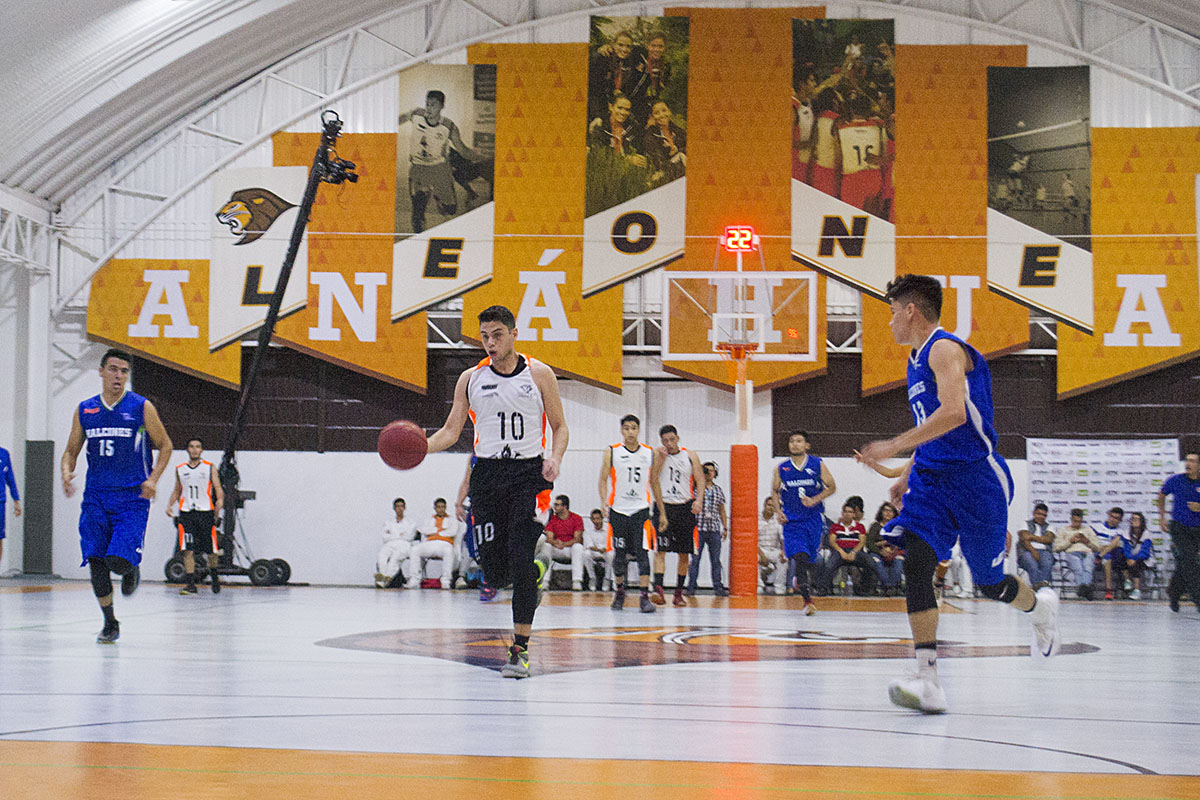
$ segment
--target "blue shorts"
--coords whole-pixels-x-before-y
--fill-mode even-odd
[[[140,487],[131,489],[112,489],[85,491],[79,524],[79,528],[83,560],[81,566],[86,565],[88,558],[103,558],[107,556],[119,556],[134,565],[140,564],[150,505],[150,501],[140,496]]]
[[[994,455],[974,464],[958,466],[951,470],[912,469],[899,517],[888,525],[893,534],[902,529],[920,537],[932,547],[940,562],[950,559],[953,546],[958,541],[976,585],[989,586],[1003,581],[1008,508],[1014,487],[1007,465],[1000,456]]]
[[[813,560],[821,548],[821,535],[824,527],[820,515],[814,514],[811,519],[793,521],[789,521],[782,526],[785,555],[788,559],[801,552],[807,553]]]
[[[6,520],[7,514],[6,503],[0,501],[0,540],[3,540],[6,536]]]

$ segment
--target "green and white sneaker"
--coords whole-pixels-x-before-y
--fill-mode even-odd
[[[518,679],[527,678],[531,676],[528,652],[527,648],[514,644],[508,647],[508,661],[502,668],[500,672],[502,677]]]
[[[534,562],[538,569],[537,580],[537,595],[536,606],[539,606],[543,596],[543,580],[550,568],[550,559],[548,555],[543,555],[536,558]]]

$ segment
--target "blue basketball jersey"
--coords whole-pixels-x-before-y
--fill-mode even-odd
[[[820,518],[824,512],[823,502],[811,507],[804,506],[800,498],[804,496],[813,497],[826,489],[821,476],[821,459],[809,453],[802,467],[797,467],[790,458],[779,464],[777,469],[780,480],[780,500],[784,514],[790,522],[801,521],[814,518]]]
[[[993,424],[993,406],[990,373],[985,359],[974,348],[938,327],[921,347],[910,354],[907,370],[908,397],[915,422],[918,426],[940,406],[935,375],[928,362],[930,350],[935,342],[942,339],[948,339],[961,346],[970,358],[972,368],[966,375],[966,403],[967,421],[949,432],[916,448],[914,459],[914,468],[946,469],[983,460],[995,454],[996,434]]]
[[[112,408],[105,405],[100,394],[80,403],[77,413],[86,439],[87,469],[85,491],[138,488],[148,477],[152,467],[150,446],[144,424],[145,397],[127,391]]]

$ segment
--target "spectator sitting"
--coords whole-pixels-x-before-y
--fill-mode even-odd
[[[855,507],[848,502],[843,507],[839,522],[830,527],[827,538],[831,548],[825,568],[825,585],[832,589],[839,571],[844,568],[859,567],[860,583],[854,590],[855,594],[866,594],[866,585],[868,576],[873,574],[874,569],[866,553],[866,531],[862,524],[855,521]]]
[[[592,576],[594,582],[591,587],[593,591],[612,590],[613,578],[612,573],[614,552],[607,549],[608,532],[600,509],[592,509],[590,516],[591,525],[583,532],[584,560],[588,567],[587,574]]]
[[[404,498],[396,498],[393,503],[394,518],[385,523],[383,534],[383,543],[377,558],[377,571],[375,575],[375,583],[378,588],[391,588],[403,584],[405,577],[403,567],[409,563],[412,543],[417,536],[416,525],[412,520],[405,518],[406,504]]]
[[[1114,600],[1112,577],[1114,557],[1123,558],[1123,545],[1127,535],[1127,525],[1123,522],[1124,512],[1121,507],[1113,507],[1107,513],[1105,523],[1099,526],[1092,526],[1101,547],[1097,553],[1097,557],[1103,565],[1105,577],[1105,600]]]
[[[1054,552],[1063,554],[1066,564],[1072,574],[1078,597],[1087,600],[1092,599],[1092,585],[1095,563],[1094,554],[1102,550],[1102,545],[1091,527],[1083,523],[1084,511],[1078,508],[1071,510],[1071,521],[1069,525],[1060,527],[1055,531]]]
[[[1153,544],[1146,532],[1146,521],[1142,512],[1132,512],[1129,518],[1128,538],[1124,539],[1119,559],[1115,550],[1112,561],[1114,569],[1121,573],[1127,573],[1126,586],[1130,599],[1137,600],[1141,599],[1141,585],[1143,572],[1147,566],[1153,566],[1154,562]]]
[[[461,524],[453,517],[447,514],[445,498],[437,498],[434,503],[434,516],[417,526],[423,540],[413,548],[411,556],[412,573],[409,577],[408,588],[415,588],[419,586],[423,571],[423,560],[435,557],[443,562],[440,583],[442,589],[453,587],[453,577],[457,561],[458,543],[461,537]]]
[[[973,579],[968,565],[962,553],[960,544],[956,542],[951,552],[951,558],[938,564],[936,571],[935,588],[938,593],[939,601],[947,593],[958,598],[974,598],[974,592]]]
[[[581,516],[570,511],[568,496],[560,493],[553,502],[553,513],[545,526],[546,538],[545,543],[541,545],[541,553],[551,558],[555,562],[571,564],[572,591],[581,591],[584,566],[584,546],[583,542],[584,524]],[[543,591],[549,587],[552,570],[548,569],[543,576],[542,583]]]
[[[904,562],[903,552],[896,544],[895,540],[883,536],[884,525],[898,515],[895,507],[889,502],[884,502],[878,510],[875,519],[867,533],[866,546],[884,595],[900,594]]]
[[[758,554],[759,570],[765,593],[770,593],[772,586],[775,594],[780,595],[786,592],[786,578],[788,571],[788,560],[785,555],[782,536],[782,526],[778,521],[773,496],[767,496],[763,501],[762,513],[758,522]]]
[[[1019,531],[1018,565],[1028,573],[1030,583],[1035,590],[1049,585],[1054,558],[1052,546],[1056,537],[1047,525],[1048,505],[1039,502],[1034,508],[1032,518],[1027,521],[1027,528]]]

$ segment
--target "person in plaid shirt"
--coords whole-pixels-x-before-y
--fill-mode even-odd
[[[703,464],[705,484],[701,514],[696,518],[699,538],[698,548],[689,570],[688,596],[694,596],[696,591],[700,560],[706,546],[709,552],[710,567],[714,591],[717,596],[729,596],[729,591],[722,583],[721,551],[723,542],[728,536],[725,493],[715,482],[718,472],[716,464],[710,461]]]

